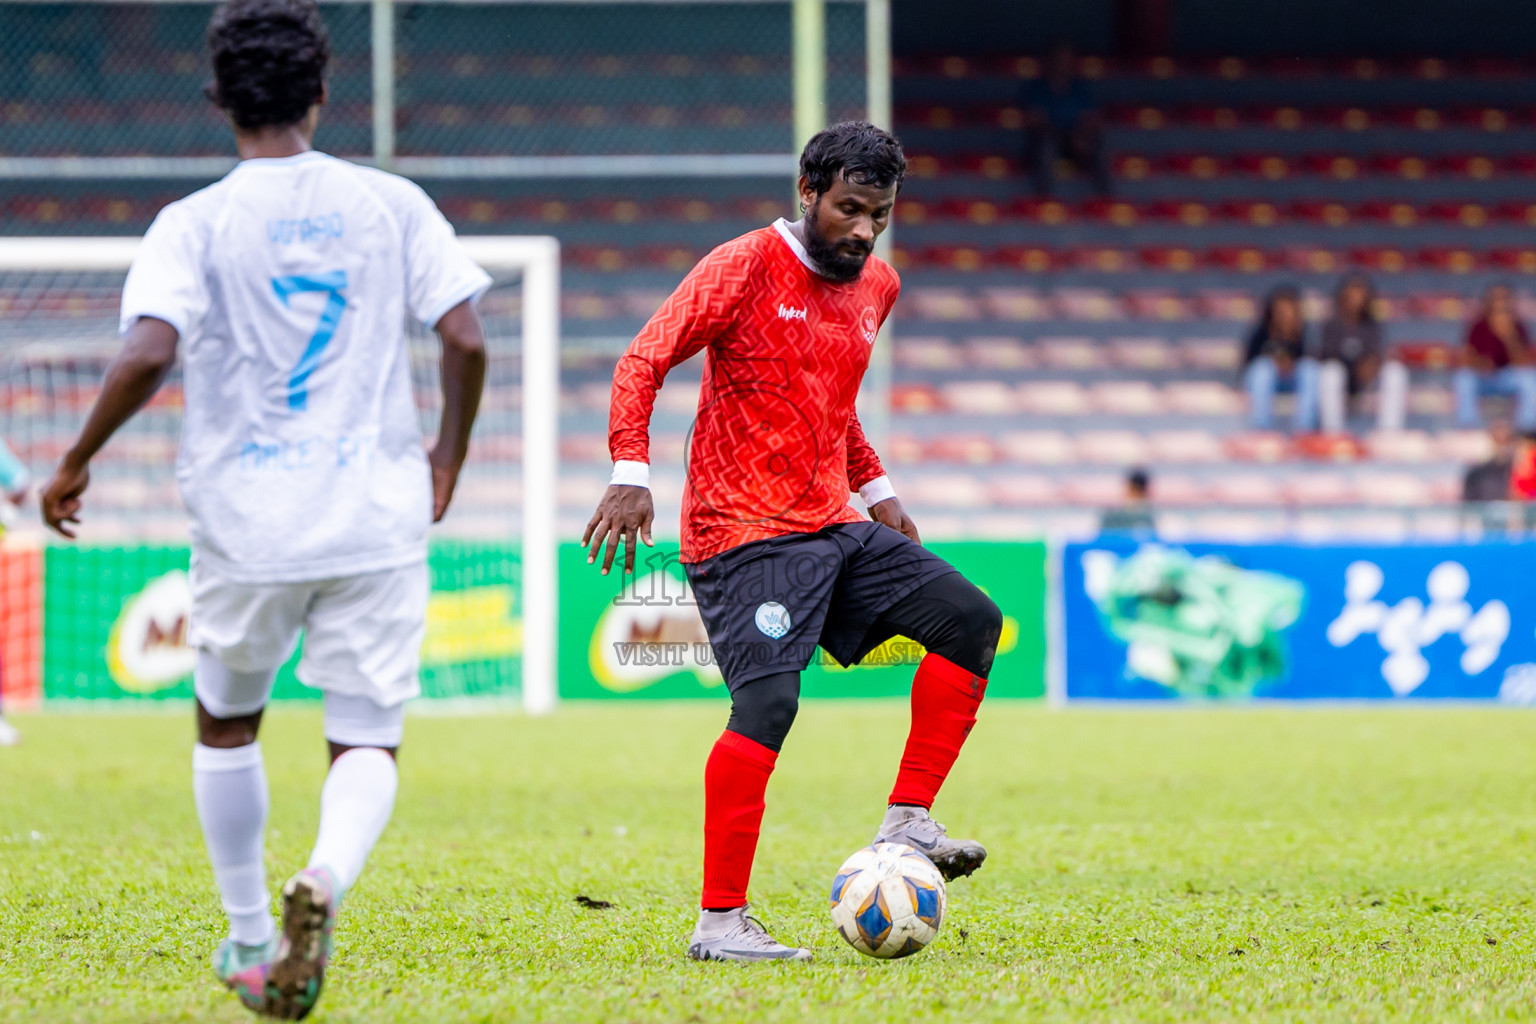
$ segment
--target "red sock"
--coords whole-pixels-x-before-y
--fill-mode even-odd
[[[705,766],[704,874],[701,907],[708,909],[727,909],[744,906],[765,805],[763,797],[777,758],[776,752],[740,734],[726,730],[716,742]]]
[[[976,720],[976,712],[984,696],[986,680],[933,653],[928,653],[919,665],[914,678],[911,697],[912,723],[894,788],[888,800],[892,804],[907,804],[930,808]]]

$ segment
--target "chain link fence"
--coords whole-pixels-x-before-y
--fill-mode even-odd
[[[395,150],[400,157],[783,154],[794,150],[790,3],[762,2],[526,3],[404,3],[395,5]],[[214,5],[201,3],[0,3],[0,157],[229,157],[232,149],[227,127],[201,92],[210,75],[204,34]],[[321,7],[334,46],[329,98],[315,144],[340,156],[367,156],[373,152],[371,5],[334,2]],[[864,3],[832,1],[826,8],[828,118],[861,116],[865,108]]]

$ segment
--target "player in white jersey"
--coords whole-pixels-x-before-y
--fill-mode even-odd
[[[192,525],[192,618],[199,741],[193,755],[194,796],[231,934],[214,955],[215,971],[248,1007],[271,1016],[301,1019],[318,999],[338,903],[359,874],[393,809],[405,701],[416,695],[427,599],[426,532],[448,507],[467,449],[485,375],[484,335],[473,305],[491,281],[468,257],[430,198],[409,181],[311,151],[330,47],[314,0],[230,0],[215,11],[208,33],[215,77],[209,94],[233,125],[240,163],[225,179],[165,208],[145,235],[121,297],[124,343],[85,426],[42,495],[45,520],[65,536],[74,536],[91,458],[156,390],[182,352],[185,416],[177,476]],[[268,790],[257,733],[276,670],[291,656],[302,628],[306,637],[297,677],[324,692],[325,731],[333,761],[322,793],[320,831],[307,867],[284,885],[282,929],[275,928],[262,865]],[[407,313],[435,329],[441,338],[444,409],[436,445],[425,453],[413,396],[403,321]]]

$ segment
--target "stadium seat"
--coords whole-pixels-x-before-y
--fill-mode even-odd
[[[945,337],[912,337],[902,336],[897,338],[893,350],[893,358],[895,365],[904,369],[921,370],[941,370],[953,368],[961,364],[960,352]]]
[[[1148,445],[1140,433],[1127,430],[1089,430],[1075,435],[1075,447],[1077,458],[1085,462],[1118,466],[1128,466],[1141,464],[1147,461],[1149,452]]]
[[[924,457],[929,460],[955,464],[985,465],[998,461],[1000,457],[999,446],[986,434],[945,434],[937,437],[925,448]]]
[[[1014,389],[1007,384],[999,381],[966,381],[943,384],[939,389],[943,405],[950,410],[958,413],[978,415],[1009,415],[1017,410],[1018,399]]]
[[[1051,477],[1038,474],[1003,473],[992,476],[988,486],[990,502],[994,505],[1003,507],[1036,506],[1046,506],[1059,503],[1063,496],[1061,486]]]
[[[1428,504],[1433,498],[1427,482],[1417,474],[1404,472],[1362,469],[1356,477],[1356,492],[1361,502],[1374,505],[1409,506]]]
[[[1354,495],[1350,482],[1342,472],[1306,472],[1288,476],[1282,486],[1284,498],[1289,504],[1320,506],[1344,505],[1350,502]]]
[[[1163,430],[1149,433],[1146,438],[1149,454],[1153,461],[1167,463],[1216,463],[1226,461],[1227,455],[1221,441],[1212,433],[1201,430]]]
[[[1092,384],[1089,388],[1089,402],[1098,412],[1110,415],[1141,416],[1156,415],[1166,410],[1163,397],[1156,387],[1146,381],[1103,381]]]
[[[988,370],[1020,370],[1034,368],[1039,362],[1036,349],[1018,338],[1003,336],[997,337],[980,336],[965,338],[962,344],[965,362],[970,368]]]
[[[1105,354],[1094,340],[1090,338],[1046,336],[1038,338],[1033,346],[1041,365],[1053,369],[1072,371],[1087,371],[1105,368],[1108,364]]]
[[[1178,339],[1176,350],[1181,364],[1192,369],[1220,372],[1236,372],[1241,364],[1243,353],[1242,343],[1232,338],[1192,337]]]
[[[1084,416],[1092,409],[1088,393],[1078,381],[1063,380],[1058,381],[1031,381],[1019,384],[1016,392],[1019,411],[1039,415],[1062,416]]]
[[[1147,337],[1117,337],[1108,339],[1107,354],[1112,364],[1120,368],[1138,371],[1163,371],[1173,368],[1175,361],[1174,353],[1164,337],[1151,336]]]
[[[1152,477],[1149,487],[1151,498],[1158,506],[1189,507],[1198,506],[1205,503],[1209,497],[1209,487],[1198,478],[1184,474],[1159,472]]]
[[[1435,457],[1435,446],[1430,434],[1422,430],[1404,430],[1400,431],[1373,432],[1366,440],[1366,448],[1371,458],[1378,461],[1407,464],[1417,464],[1431,462]]]
[[[1284,497],[1281,487],[1270,474],[1237,471],[1222,474],[1211,481],[1209,492],[1212,500],[1217,503],[1242,506],[1273,506],[1281,503]]]
[[[1058,430],[1038,431],[1006,431],[997,438],[1002,455],[1011,462],[1032,465],[1063,465],[1071,463],[1077,456],[1075,445],[1068,435]]]
[[[1164,401],[1170,411],[1192,415],[1231,416],[1241,414],[1246,406],[1246,399],[1233,388],[1217,382],[1197,381],[1181,381],[1168,384],[1164,389]]]
[[[1026,322],[1048,319],[1055,313],[1049,298],[1036,289],[1017,287],[988,287],[981,290],[982,307],[986,314],[995,319],[1014,322]]]

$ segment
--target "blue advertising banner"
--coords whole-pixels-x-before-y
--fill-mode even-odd
[[[1068,699],[1179,699],[1305,698],[1340,699],[1492,699],[1536,704],[1536,543],[1393,547],[1199,544],[1178,545],[1107,536],[1091,543],[1067,545],[1062,553],[1066,683]]]

